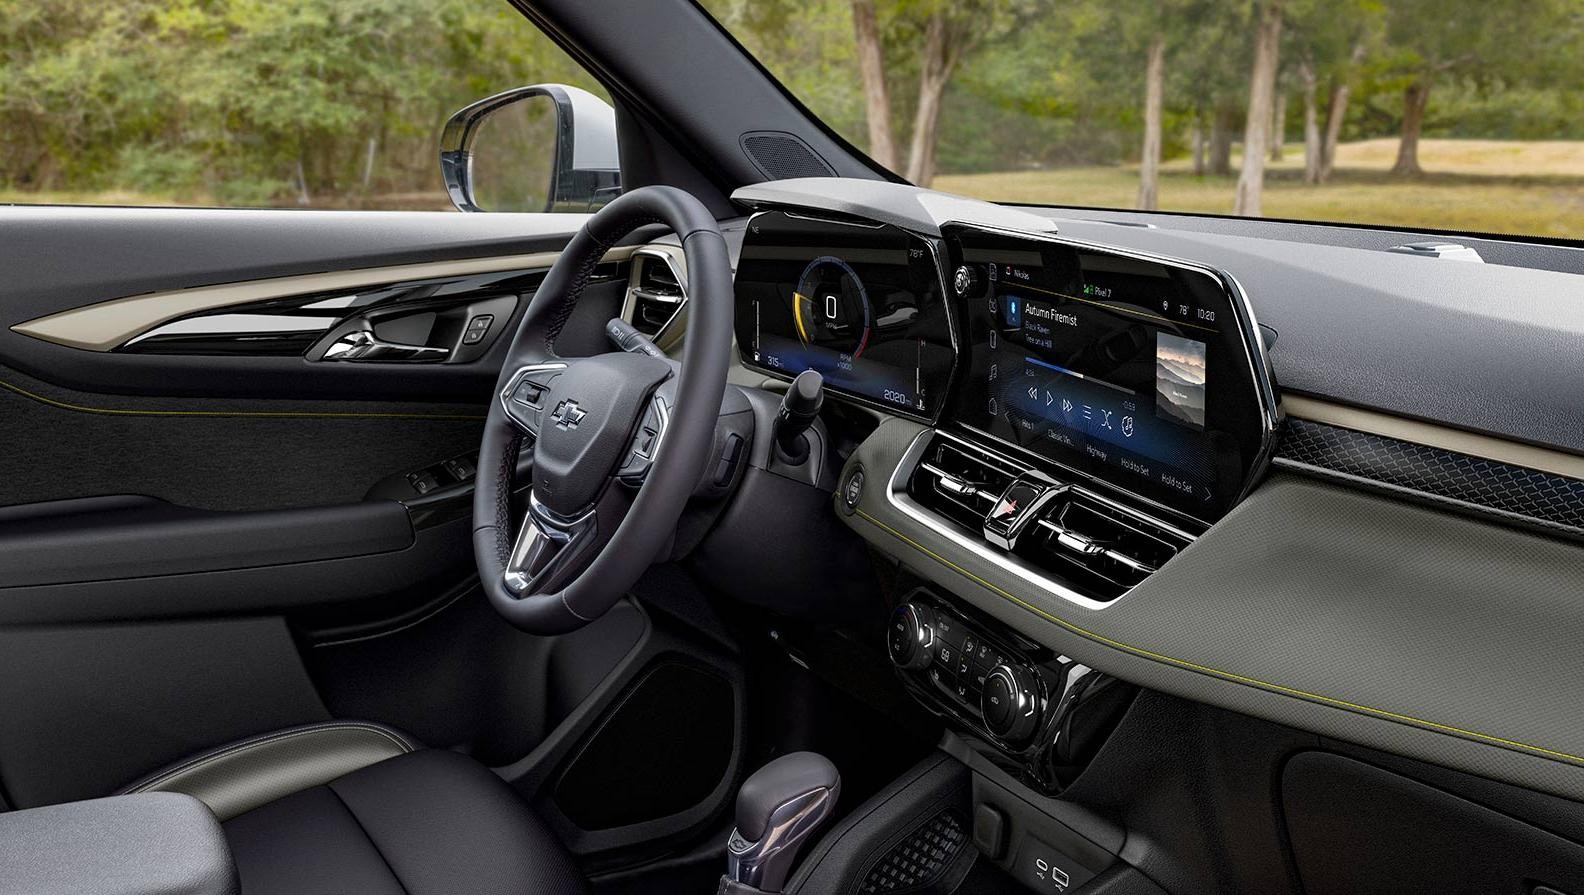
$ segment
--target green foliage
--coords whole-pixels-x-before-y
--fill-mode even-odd
[[[1253,0],[1021,0],[999,4],[975,26],[987,36],[973,41],[951,81],[940,126],[939,169],[944,173],[1023,170],[1078,164],[1120,163],[1135,157],[1139,143],[1145,58],[1150,41],[1160,35],[1167,45],[1165,98],[1167,155],[1186,153],[1193,121],[1208,122],[1217,110],[1230,110],[1241,128],[1252,49]],[[1344,139],[1395,135],[1401,125],[1401,91],[1413,77],[1433,79],[1438,91],[1425,127],[1428,136],[1581,139],[1579,83],[1584,83],[1584,4],[1577,0],[1285,0],[1281,88],[1289,93],[1288,120],[1301,123],[1297,67],[1306,60],[1315,72],[1321,97],[1338,81],[1352,82],[1357,99],[1345,123]],[[840,132],[862,146],[865,123],[848,0],[703,0],[703,4],[797,96]],[[904,143],[924,39],[923,22],[942,0],[878,0],[895,126]]]
[[[439,186],[434,153],[439,125],[452,110],[492,92],[526,83],[557,80],[597,89],[580,69],[510,7],[457,0],[132,0],[110,5],[71,0],[0,0],[0,16],[8,23],[0,41],[0,184],[23,189],[142,190],[224,204],[284,203],[355,204],[365,192],[435,191]]]

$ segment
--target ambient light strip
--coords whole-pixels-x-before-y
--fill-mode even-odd
[[[1286,415],[1301,419],[1523,467],[1574,479],[1584,480],[1584,457],[1552,449],[1534,446],[1382,413],[1295,395],[1285,395],[1281,402]]]
[[[1086,629],[1043,609],[992,583],[933,551],[861,509],[857,509],[856,515],[888,534],[978,585],[1047,621],[1088,640],[1139,657],[1235,683],[1246,685],[1324,705],[1491,745],[1584,766],[1584,757],[1523,742],[1487,734],[1265,681],[1167,655],[1120,641]]]
[[[402,281],[451,277],[516,270],[548,269],[557,259],[560,252],[537,253],[346,270],[186,288],[118,298],[67,310],[11,326],[12,331],[59,345],[105,353],[156,327],[183,317],[259,301],[322,292],[363,289]],[[611,249],[601,260],[608,262],[625,260],[637,247],[625,246]]]

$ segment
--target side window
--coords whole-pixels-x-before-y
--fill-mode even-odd
[[[455,0],[286,0],[262,4],[241,0],[146,0],[99,5],[48,0],[35,4],[4,3],[6,26],[0,34],[0,203],[218,206],[398,210],[588,210],[620,192],[613,116],[605,90],[511,5]],[[476,180],[458,185],[441,175],[442,139],[453,138],[451,162],[469,161]],[[472,108],[460,131],[453,113]]]

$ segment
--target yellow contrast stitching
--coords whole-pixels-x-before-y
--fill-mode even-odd
[[[1169,656],[1125,643],[1085,629],[1027,602],[943,557],[860,509],[857,515],[924,554],[1004,598],[1041,617],[1087,639],[1145,658],[1231,681],[1258,687],[1365,714],[1457,735],[1479,741],[1534,753],[1584,765],[1584,757],[1564,752],[1461,728],[1264,681]]]
[[[0,379],[0,387],[19,395],[59,409],[106,415],[173,417],[232,417],[410,419],[444,421],[482,421],[485,417],[477,415],[421,414],[415,413],[381,412],[287,411],[208,411],[186,410],[147,410],[94,407],[63,402],[37,394]]]

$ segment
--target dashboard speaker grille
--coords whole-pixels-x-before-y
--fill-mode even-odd
[[[759,171],[771,179],[836,176],[836,170],[802,140],[794,135],[777,131],[754,131],[743,134],[740,140],[740,146]]]

